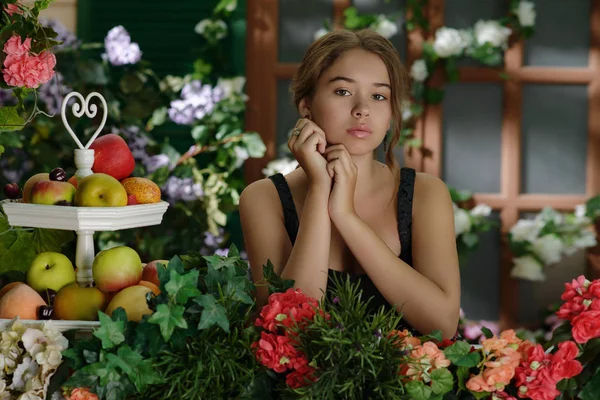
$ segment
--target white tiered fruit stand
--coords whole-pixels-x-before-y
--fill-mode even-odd
[[[113,231],[160,224],[168,206],[166,201],[151,204],[133,205],[121,207],[83,207],[28,204],[16,201],[5,200],[0,203],[11,226],[69,230],[75,231],[77,235],[76,253],[77,281],[80,286],[89,286],[93,285],[92,266],[95,255],[93,236],[95,231]],[[74,150],[75,163],[77,170],[75,174],[79,179],[92,174],[92,168],[94,160],[94,150],[88,148],[102,130],[106,122],[108,109],[105,99],[98,92],[92,92],[85,99],[79,92],[71,92],[62,100],[61,117],[65,127],[79,148]],[[72,107],[73,116],[80,118],[84,115],[93,119],[97,113],[97,106],[89,102],[95,97],[99,97],[105,111],[100,125],[85,146],[81,142],[69,125],[66,118],[67,102],[75,96],[82,104],[75,102]],[[89,331],[100,326],[98,321],[83,321],[49,320],[60,331],[75,329],[82,331]],[[0,318],[0,330],[4,329],[12,320]],[[20,320],[27,325],[34,325],[43,322],[38,320]]]

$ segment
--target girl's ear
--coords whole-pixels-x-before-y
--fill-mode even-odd
[[[310,107],[307,99],[303,98],[299,103],[298,108],[298,110],[300,114],[304,118],[310,119],[311,114],[310,111]]]

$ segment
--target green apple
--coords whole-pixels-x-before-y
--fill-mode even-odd
[[[56,294],[53,304],[54,314],[55,318],[65,320],[79,320],[92,321],[98,319],[98,311],[104,310],[107,302],[107,295],[95,287],[81,287],[76,283],[64,287]]]
[[[44,252],[37,255],[30,265],[26,275],[26,281],[28,285],[38,292],[44,292],[47,288],[57,292],[63,287],[76,281],[76,274],[73,266],[70,260],[63,254],[55,252]]]
[[[92,266],[93,277],[96,285],[100,290],[106,293],[116,292],[124,288],[138,284],[141,279],[143,270],[141,258],[136,251],[129,247],[125,246],[119,246],[104,250],[98,253],[94,259]]]
[[[74,186],[67,182],[44,180],[40,180],[33,185],[30,195],[30,203],[45,205],[72,205],[75,196],[76,190]]]
[[[126,190],[118,180],[109,175],[102,173],[95,173],[79,180],[75,196],[75,205],[85,207],[115,207],[126,206],[128,201]]]

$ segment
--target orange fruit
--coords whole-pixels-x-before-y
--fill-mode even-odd
[[[132,177],[122,180],[121,182],[127,193],[127,195],[134,195],[137,202],[137,204],[147,204],[159,202],[161,199],[161,191],[157,184],[147,178],[137,177]]]

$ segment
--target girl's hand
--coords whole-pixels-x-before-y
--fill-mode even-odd
[[[299,119],[288,140],[288,147],[298,162],[305,172],[308,178],[310,186],[323,186],[330,187],[331,183],[331,178],[327,172],[326,166],[327,162],[324,157],[324,154],[327,144],[324,131],[312,121],[308,119]]]
[[[355,214],[354,203],[354,195],[357,177],[357,168],[343,144],[337,144],[326,149],[324,154],[327,161],[327,171],[334,182],[329,199],[329,216],[335,224],[336,219],[343,218],[349,215]]]

